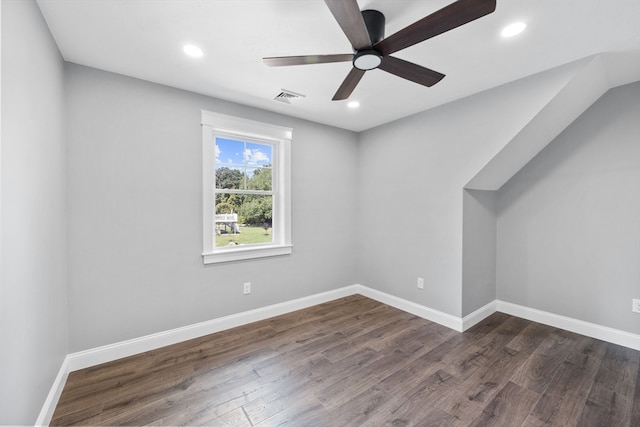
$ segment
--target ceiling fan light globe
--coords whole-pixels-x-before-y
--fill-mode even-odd
[[[364,71],[371,70],[377,68],[382,62],[382,55],[378,52],[374,50],[367,50],[365,51],[361,51],[356,53],[354,57],[353,62],[354,67]]]

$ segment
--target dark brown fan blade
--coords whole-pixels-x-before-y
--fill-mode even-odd
[[[379,42],[374,47],[384,55],[388,55],[458,27],[493,12],[496,7],[496,0],[459,0],[410,25]]]
[[[430,87],[437,83],[446,75],[404,60],[389,56],[383,58],[381,65],[378,68],[395,75],[422,85]]]
[[[348,62],[353,60],[353,54],[336,54],[332,55],[315,55],[297,56],[275,57],[262,58],[264,63],[269,66],[291,66],[298,65],[317,64],[339,62]]]
[[[324,0],[336,20],[342,29],[354,49],[359,50],[365,49],[371,47],[371,42],[367,28],[356,0]]]
[[[353,67],[337,91],[332,99],[334,101],[347,99],[351,94],[365,73],[365,71]]]

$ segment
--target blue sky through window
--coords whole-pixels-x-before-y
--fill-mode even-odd
[[[245,142],[221,137],[216,137],[215,156],[216,154],[216,168],[225,167],[249,172],[259,167],[272,166],[272,147],[269,145],[249,142]]]

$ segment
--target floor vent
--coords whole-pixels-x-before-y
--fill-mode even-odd
[[[295,92],[284,89],[282,89],[282,91],[277,95],[273,98],[275,102],[276,101],[288,104],[292,104],[301,98],[305,97],[306,96]]]

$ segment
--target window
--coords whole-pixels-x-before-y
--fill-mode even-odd
[[[203,262],[206,264],[291,254],[290,199],[290,149],[292,129],[206,111],[202,111],[203,149]]]

